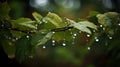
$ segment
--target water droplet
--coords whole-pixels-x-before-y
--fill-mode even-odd
[[[15,40],[18,40],[20,38],[15,38]]]
[[[55,46],[55,40],[52,40],[52,45]]]
[[[35,24],[36,29],[38,29],[38,24]]]
[[[54,34],[56,32],[53,31],[52,33]]]
[[[55,40],[52,40],[52,43],[55,43]]]
[[[86,48],[89,50],[92,48],[88,47]]]
[[[77,37],[73,36],[73,40],[74,39]]]
[[[61,44],[64,46],[66,46],[66,43]]]
[[[112,39],[112,37],[109,37],[109,39]]]
[[[31,37],[27,35],[26,37],[28,38]]]
[[[95,39],[97,43],[99,40],[99,39]]]
[[[45,46],[41,47],[44,49],[47,47]]]
[[[105,28],[102,29],[105,30]]]
[[[35,24],[36,27],[38,27],[38,24]]]
[[[47,23],[47,21],[45,19],[41,20],[45,23]]]
[[[67,29],[70,31],[71,31],[71,29]]]
[[[78,34],[74,33],[73,36],[76,37],[77,35]]]
[[[90,37],[89,33],[88,35],[87,33],[87,37]]]
[[[120,26],[120,23],[117,24]]]
[[[95,41],[98,42],[99,42],[99,40],[96,36],[95,38]]]
[[[108,39],[112,39],[112,36],[108,35],[106,35],[110,38]]]
[[[103,27],[103,25],[100,25],[100,27]]]

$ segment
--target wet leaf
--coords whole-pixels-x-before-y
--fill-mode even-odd
[[[15,57],[15,43],[10,40],[6,39],[3,39],[2,46],[5,52],[5,53],[9,56],[7,57],[11,59]]]
[[[35,21],[30,20],[32,19],[26,18],[20,18],[16,20],[11,20],[12,28],[23,30],[27,30],[36,29],[35,22]]]
[[[35,19],[39,25],[40,24],[43,23],[41,21],[43,17],[38,13],[37,12],[33,12],[32,14]]]
[[[37,41],[36,47],[37,47],[44,44],[48,41],[50,40],[54,33],[52,32],[48,32],[50,33],[47,33],[44,37]]]
[[[51,23],[57,28],[63,27],[64,25],[64,23],[63,23],[61,18],[57,15],[53,13],[50,13],[50,11],[44,19],[45,20],[49,23]]]
[[[57,41],[58,42],[64,39],[68,40],[66,41],[71,41],[72,39],[72,35],[70,34],[71,32],[67,30],[66,31],[58,32],[57,32],[53,35],[53,39]]]
[[[70,24],[70,25],[79,30],[87,33],[91,34],[91,32],[89,28],[91,28],[97,30],[97,26],[94,24],[88,21],[79,21],[77,24],[75,21],[71,20],[68,19],[68,20]]]
[[[110,26],[118,21],[119,19],[118,13],[114,12],[106,12],[108,13],[101,14],[97,14],[96,18],[97,17],[98,18],[98,22],[104,26],[107,27],[105,26]]]
[[[21,62],[29,58],[29,56],[32,52],[30,51],[32,51],[32,47],[30,43],[30,39],[25,36],[24,36],[18,40],[16,44],[16,51],[15,56],[17,60]]]
[[[105,15],[103,14],[99,14],[97,15],[98,21],[98,22],[104,26],[111,26],[112,23],[111,22],[112,20]]]

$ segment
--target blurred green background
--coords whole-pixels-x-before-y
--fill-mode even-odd
[[[89,44],[89,40],[90,42],[92,38],[91,38],[92,36],[85,33],[80,33],[82,34],[77,33],[77,35],[75,39],[73,37],[73,42],[71,42],[75,44],[70,45],[72,44],[68,42],[64,42],[66,46],[61,46],[61,43],[57,43],[52,40],[50,40],[46,45],[45,43],[45,47],[38,49],[37,55],[35,58],[31,59],[29,59],[21,63],[18,62],[13,59],[9,60],[11,65],[13,66],[22,67],[62,67],[120,67],[120,60],[119,62],[120,56],[119,48],[120,42],[119,43],[120,38],[120,34],[115,34],[113,39],[109,40],[108,39],[105,34],[101,34],[103,35],[99,36],[99,40],[96,41],[91,44]],[[118,0],[9,0],[7,1],[11,8],[10,15],[12,19],[16,19],[22,17],[26,17],[33,18],[32,16],[32,12],[36,11],[37,12],[44,16],[49,12],[52,12],[58,14],[60,17],[65,18],[73,19],[75,20],[81,18],[88,18],[91,11],[96,11],[102,13],[113,11],[118,12],[120,11],[119,8],[120,1]],[[106,46],[106,43],[110,45],[113,45],[111,46]],[[51,44],[54,44],[58,46],[51,46]],[[108,49],[109,47],[110,49],[110,50]],[[75,31],[74,33],[76,33]],[[11,49],[10,47],[9,49]],[[1,40],[2,42],[2,39]]]

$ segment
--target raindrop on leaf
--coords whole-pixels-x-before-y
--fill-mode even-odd
[[[112,36],[108,35],[109,39],[112,39]]]
[[[45,19],[41,20],[45,23],[47,23],[47,21]]]
[[[66,43],[61,44],[64,46],[66,46]]]
[[[89,33],[88,35],[87,33],[87,37],[90,37]]]
[[[54,31],[51,33],[56,33]]]
[[[98,40],[100,39],[95,39],[96,42],[100,41]]]
[[[109,37],[109,39],[112,39],[112,37]]]
[[[77,35],[78,34],[74,33],[73,36],[76,37]]]
[[[103,25],[100,25],[100,27],[103,27]]]
[[[89,50],[92,48],[88,47],[86,48]]]
[[[65,46],[66,46],[65,39],[63,39],[63,41],[62,45]]]
[[[15,38],[15,40],[18,40],[20,38]]]
[[[102,29],[105,30],[105,28]]]
[[[44,49],[47,47],[45,46],[41,47]]]
[[[120,26],[120,23],[117,24]]]
[[[52,40],[52,44],[54,47],[55,43],[55,40]]]
[[[29,38],[28,34],[26,37]]]
[[[73,40],[74,39],[77,37],[73,36]]]
[[[95,41],[98,42],[99,42],[99,40],[96,36],[95,38]]]

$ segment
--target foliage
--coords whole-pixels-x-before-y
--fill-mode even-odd
[[[62,18],[57,15],[57,14],[49,12],[45,17],[41,16],[39,13],[35,12],[32,13],[32,15],[34,19],[26,18],[11,19],[10,20],[9,14],[10,9],[6,2],[4,3],[0,3],[0,7],[3,9],[0,9],[0,41],[5,51],[10,57],[10,58],[14,55],[17,60],[21,62],[32,56],[34,56],[36,53],[36,48],[37,50],[40,46],[47,45],[45,44],[52,40],[53,40],[59,44],[65,41],[71,45],[72,45],[71,41],[72,41],[75,36],[76,38],[76,34],[73,33],[73,32],[81,34],[80,32],[90,35],[87,37],[91,36],[91,38],[87,46],[84,46],[83,52],[85,53],[82,57],[87,53],[84,49],[88,46],[92,46],[92,44],[95,45],[99,38],[104,35],[106,38],[106,40],[104,41],[100,41],[103,45],[107,43],[108,44],[110,44],[111,43],[109,39],[110,38],[111,40],[113,36],[114,40],[114,42],[116,37],[116,33],[118,35],[119,32],[117,31],[120,31],[119,14],[115,12],[109,12],[102,14],[98,13],[100,12],[95,12],[95,11],[90,13],[90,19],[78,20],[77,21],[71,20],[67,18]],[[57,54],[59,58],[60,55],[66,59],[66,61],[73,60],[74,63],[79,63],[77,59],[73,57],[74,55],[69,51],[65,49],[60,48],[56,50],[56,54]],[[112,48],[116,48],[120,42],[115,42],[115,43],[117,44],[113,47],[110,46],[114,44],[109,45],[108,52],[112,50]],[[11,48],[14,50],[12,54],[12,55],[8,49],[10,46],[5,46],[8,44],[9,45],[9,44],[16,47]],[[97,18],[97,22],[98,20],[97,24],[95,24],[96,22],[93,21],[92,18]],[[66,53],[70,54],[69,55],[68,57]],[[118,55],[117,58],[120,58]],[[65,46],[65,44],[62,45]],[[9,19],[5,19],[8,18],[9,18]],[[88,49],[90,49],[89,47]],[[65,51],[67,52],[64,52]]]

